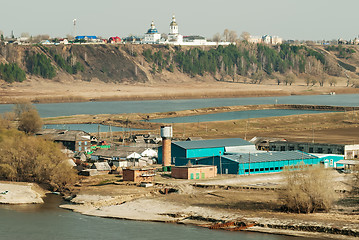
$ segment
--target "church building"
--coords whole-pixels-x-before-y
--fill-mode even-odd
[[[150,28],[145,35],[144,42],[144,43],[149,44],[154,44],[159,43],[160,39],[161,39],[161,35],[158,31],[155,26],[154,21],[152,21]]]
[[[170,31],[168,35],[168,41],[171,43],[182,43],[183,41],[183,36],[179,34],[178,25],[175,18],[175,15],[173,15],[172,20],[170,24]]]

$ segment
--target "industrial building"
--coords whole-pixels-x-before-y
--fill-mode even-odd
[[[344,155],[344,144],[336,144],[314,143],[294,142],[282,141],[276,141],[272,142],[269,142],[269,151],[293,151],[297,150],[309,153],[330,154],[335,154]]]
[[[199,140],[197,141],[184,141],[172,142],[169,149],[171,152],[171,164],[175,164],[175,162],[179,162],[184,163],[179,165],[185,165],[188,163],[188,159],[208,157],[217,156],[222,155],[226,153],[242,153],[257,152],[254,144],[244,140],[240,138],[229,138],[227,139]],[[162,163],[162,149],[162,145],[158,150],[159,155],[158,158],[159,163]]]
[[[217,168],[216,166],[202,165],[188,165],[186,166],[182,166],[172,167],[171,171],[171,175],[173,178],[184,179],[202,179],[211,178],[217,176]]]
[[[300,164],[309,165],[314,165],[320,163],[320,158],[303,152],[297,151],[286,151],[284,152],[259,152],[252,154],[248,153],[234,154],[218,156],[209,157],[197,160],[195,164],[206,165],[213,165],[217,166],[218,173],[227,174],[237,174],[242,175],[264,173],[268,173],[279,172],[283,170],[286,166],[291,166]]]

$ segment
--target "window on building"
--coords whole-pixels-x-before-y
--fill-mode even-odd
[[[330,155],[332,153],[332,149],[330,148],[329,147],[327,151]]]
[[[285,151],[286,149],[286,147],[285,146],[281,146],[280,149],[280,151]]]
[[[276,146],[274,145],[275,146],[271,146],[271,150],[274,151],[276,150]]]
[[[317,152],[319,153],[323,153],[323,148],[318,148]]]
[[[84,145],[87,145],[87,141],[86,142],[85,140]]]
[[[264,171],[264,168],[260,168],[260,171]]]
[[[294,146],[289,146],[289,151],[294,151]]]
[[[298,149],[301,151],[305,150],[303,149],[305,148],[301,146],[300,145]]]
[[[255,172],[258,172],[259,170],[260,169],[255,169]]]
[[[269,171],[269,168],[265,168],[265,171]]]
[[[82,151],[82,148],[80,147],[77,149],[80,151]]]
[[[310,147],[309,149],[309,153],[313,153],[313,147]]]
[[[279,170],[279,168],[277,167],[275,167],[275,170]]]
[[[247,169],[245,169],[245,173],[248,173],[250,171]]]
[[[273,166],[272,168],[271,166],[270,170],[274,170]]]
[[[79,140],[78,145],[81,146],[82,142],[80,141]]]
[[[283,170],[283,167],[280,167],[280,170]]]

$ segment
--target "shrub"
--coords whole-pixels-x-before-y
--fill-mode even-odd
[[[38,110],[32,109],[31,110],[24,112],[20,115],[18,128],[19,130],[24,132],[27,134],[33,134],[40,130],[42,127],[43,123],[37,111]]]
[[[332,183],[329,175],[329,171],[320,166],[309,167],[304,165],[300,165],[284,170],[286,187],[280,193],[279,198],[283,203],[283,208],[287,211],[299,213],[311,213],[319,211],[328,211],[330,208],[334,199],[334,191],[332,188]]]
[[[66,163],[66,156],[62,153],[58,144],[43,139],[39,137],[25,135],[25,134],[14,129],[8,130],[0,129],[0,179],[14,181],[24,181],[50,184],[53,190],[63,190],[70,184],[74,183],[77,179],[77,175],[70,165]]]

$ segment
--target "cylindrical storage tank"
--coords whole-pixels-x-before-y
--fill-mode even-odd
[[[161,137],[164,138],[172,138],[172,126],[161,126]]]
[[[171,139],[169,138],[163,138],[162,143],[162,162],[163,166],[171,166]]]
[[[172,126],[161,126],[162,147],[162,165],[166,167],[169,166],[171,166],[171,139],[173,135],[172,132]]]

